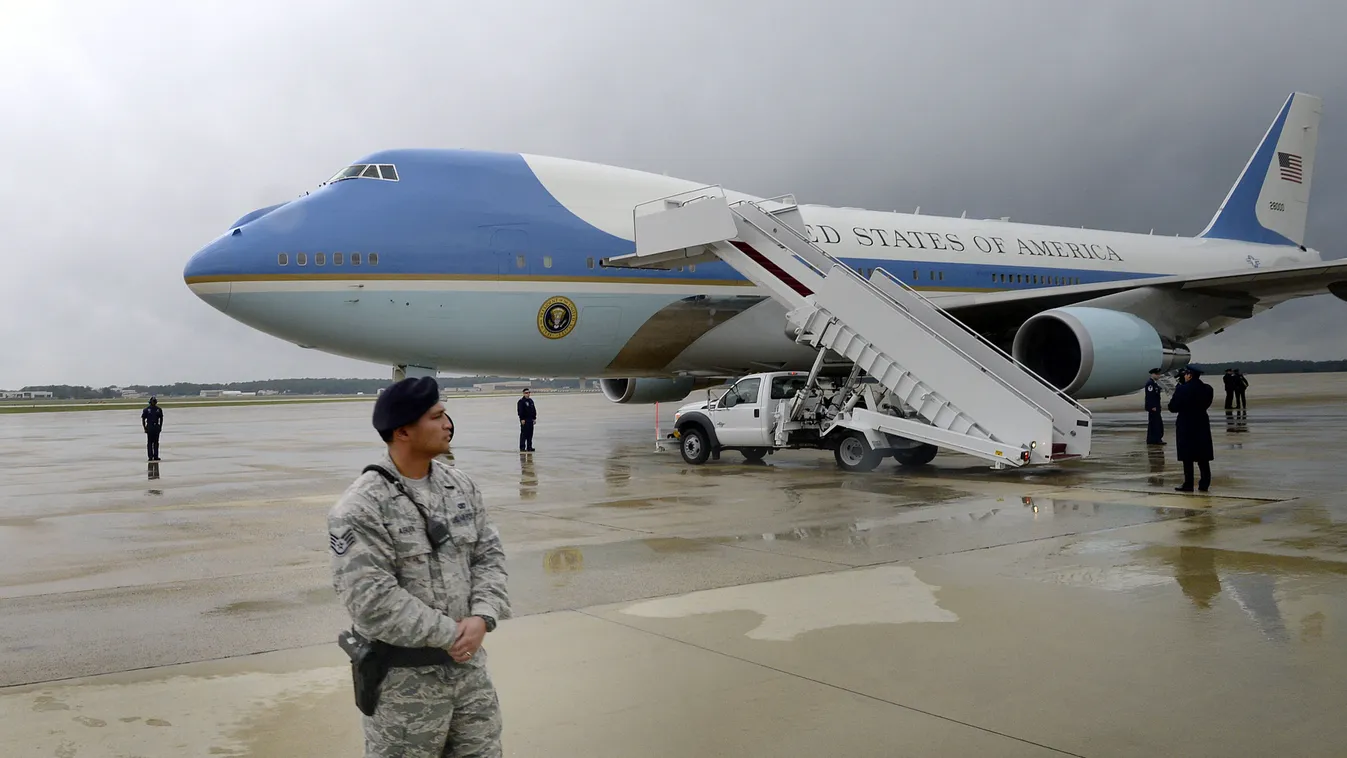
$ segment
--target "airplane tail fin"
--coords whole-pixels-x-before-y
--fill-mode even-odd
[[[1290,96],[1208,226],[1199,236],[1271,244],[1303,246],[1309,197],[1322,105],[1322,98],[1297,92]]]

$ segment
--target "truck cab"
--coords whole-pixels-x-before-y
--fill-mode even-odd
[[[774,424],[780,404],[791,399],[808,384],[808,376],[800,372],[773,372],[743,376],[718,398],[685,405],[675,414],[675,433],[682,442],[684,457],[691,463],[700,463],[724,450],[739,450],[750,460],[760,460],[774,448]]]

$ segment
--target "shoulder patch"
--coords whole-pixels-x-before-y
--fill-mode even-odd
[[[353,529],[347,528],[340,535],[329,533],[329,541],[330,547],[333,553],[338,556],[345,555],[354,542]]]

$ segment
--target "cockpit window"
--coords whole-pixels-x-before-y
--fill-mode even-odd
[[[391,181],[399,181],[399,176],[394,164],[357,164],[346,167],[332,176],[325,184],[329,184],[348,179],[362,178]]]

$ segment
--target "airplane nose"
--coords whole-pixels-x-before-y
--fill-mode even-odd
[[[224,275],[228,273],[226,266],[229,258],[229,236],[225,236],[204,247],[191,257],[183,269],[184,280],[188,287],[203,301],[222,312],[227,312],[232,285]]]

